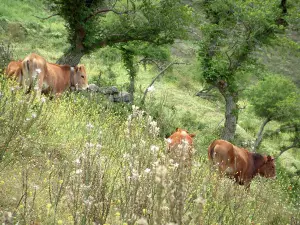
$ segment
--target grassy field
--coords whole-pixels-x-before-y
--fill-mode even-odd
[[[0,151],[5,153],[0,165],[0,216],[12,224],[97,224],[279,224],[292,224],[300,219],[299,190],[299,177],[294,174],[300,167],[300,155],[297,149],[286,152],[277,161],[277,180],[259,178],[255,178],[248,193],[242,187],[234,185],[227,179],[220,179],[210,169],[207,159],[207,147],[211,141],[219,137],[224,121],[224,101],[215,91],[212,99],[198,98],[195,94],[204,87],[200,75],[201,69],[197,60],[197,45],[191,41],[176,41],[174,45],[170,46],[171,60],[186,63],[172,66],[154,85],[155,90],[148,94],[144,108],[140,109],[126,104],[112,104],[103,96],[86,93],[67,93],[59,99],[41,101],[34,94],[24,95],[14,84],[1,77],[0,84]],[[68,47],[65,27],[62,19],[58,17],[42,20],[36,17],[46,17],[50,15],[43,5],[33,0],[17,1],[2,0],[0,10],[0,42],[13,44],[14,59],[21,59],[31,52],[36,52],[52,62],[56,61]],[[101,85],[114,84],[121,89],[126,89],[128,77],[122,63],[120,54],[117,49],[104,48],[83,57],[81,61],[86,66],[90,81],[95,81],[101,73]],[[192,169],[188,170],[172,161],[165,153],[166,142],[164,138],[172,133],[176,127],[184,128],[195,134],[195,152]],[[299,51],[282,46],[263,49],[258,53],[263,63],[274,72],[290,76],[295,82],[299,82]],[[254,113],[246,98],[241,98],[239,103],[244,109],[240,111],[236,139],[236,144],[250,147],[262,122]],[[136,87],[136,101],[140,99],[144,90],[159,71],[155,66],[149,65],[145,68],[139,65]],[[288,134],[278,137],[265,137],[259,152],[275,155],[279,154],[280,146],[288,144]],[[266,130],[274,130],[281,124],[272,122],[267,125]]]

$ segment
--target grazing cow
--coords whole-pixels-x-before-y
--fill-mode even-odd
[[[84,65],[72,67],[68,65],[60,65],[49,63],[42,57],[34,53],[32,53],[23,60],[22,64],[22,68],[23,76],[22,83],[23,87],[31,87],[36,82],[35,86],[40,94],[42,90],[45,92],[50,92],[53,94],[59,95],[63,92],[69,88],[72,88],[78,90],[86,89],[88,86],[87,76],[86,71]]]
[[[8,65],[6,69],[5,74],[8,75],[6,76],[15,80],[19,83],[21,84],[22,72],[22,60],[17,60],[19,61],[11,61]]]
[[[214,165],[218,167],[219,171],[234,179],[236,182],[249,188],[251,180],[258,174],[264,177],[275,177],[276,175],[274,160],[271,156],[264,156],[258,153],[249,152],[246,149],[240,148],[224,140],[214,140],[208,148],[208,156],[209,160],[213,162]]]
[[[172,158],[174,159],[176,163],[183,162],[181,161],[186,162],[187,166],[191,166],[191,160],[193,153],[193,137],[195,137],[195,134],[189,134],[187,130],[179,129],[181,128],[176,128],[176,130],[167,140],[168,143],[167,148],[167,153],[170,153]]]

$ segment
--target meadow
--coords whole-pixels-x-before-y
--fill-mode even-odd
[[[112,103],[99,93],[85,92],[64,93],[63,97],[51,99],[45,96],[38,98],[34,92],[26,95],[17,84],[0,75],[0,195],[0,220],[5,224],[138,224],[297,224],[300,220],[300,182],[299,178],[300,158],[299,149],[292,149],[286,152],[276,160],[277,179],[268,179],[257,177],[252,181],[250,191],[245,191],[244,187],[236,185],[229,179],[219,177],[211,168],[207,158],[207,146],[220,136],[224,120],[224,102],[218,92],[212,91],[213,97],[205,99],[194,95],[206,85],[200,75],[201,68],[197,58],[198,45],[195,40],[176,40],[172,46],[167,46],[171,61],[181,62],[165,72],[161,78],[154,83],[154,90],[148,94],[144,106],[139,105],[144,90],[160,70],[154,65],[138,65],[138,73],[136,83],[135,104]],[[48,17],[48,11],[40,4],[35,4],[34,0],[16,1],[2,0],[0,10],[0,41],[3,46],[12,45],[13,59],[22,59],[31,52],[37,53],[54,63],[68,47],[64,22],[59,16],[43,20],[36,17]],[[90,83],[95,83],[100,86],[116,85],[122,91],[128,87],[128,76],[124,68],[119,49],[106,47],[84,56],[81,61],[87,68]],[[196,134],[192,169],[188,169],[173,161],[166,152],[166,139],[177,127],[183,128]],[[298,66],[299,51],[287,52],[287,48],[266,48],[257,53],[263,63],[277,73],[285,73],[284,69],[289,68],[287,73],[295,82],[299,82]],[[262,120],[256,116],[246,96],[242,96],[238,104],[243,107],[239,115],[235,144],[251,149]],[[258,152],[275,156],[279,154],[280,147],[288,142],[290,134],[283,134],[279,136],[268,135],[264,139]],[[267,126],[267,130],[276,130],[281,124],[277,122],[270,122]],[[288,59],[282,65],[276,64],[278,55],[282,55]]]

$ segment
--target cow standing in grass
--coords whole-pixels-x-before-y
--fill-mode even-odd
[[[42,57],[34,53],[32,53],[23,60],[22,65],[22,70],[23,76],[22,83],[23,87],[28,88],[32,87],[34,85],[39,94],[43,91],[41,90],[47,91],[55,95],[59,95],[66,90],[70,88],[77,90],[82,90],[87,88],[88,84],[86,71],[84,65],[72,67],[68,65],[60,65],[49,63]]]
[[[235,182],[241,185],[245,185],[249,189],[251,180],[257,175],[259,175],[267,178],[276,176],[275,164],[274,163],[274,158],[257,153],[250,152],[246,149],[240,148],[224,140],[214,140],[208,148],[208,157],[211,162],[216,166],[221,173],[226,175],[235,180]]]

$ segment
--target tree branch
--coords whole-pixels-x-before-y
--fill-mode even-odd
[[[169,64],[154,77],[152,81],[145,90],[144,93],[143,97],[141,101],[141,104],[144,105],[145,99],[148,92],[149,87],[151,87],[158,78],[170,67],[175,64],[187,64],[185,63],[176,62],[172,62]]]
[[[99,9],[95,10],[92,14],[85,18],[85,22],[86,21],[95,16],[99,14],[104,13],[112,12],[119,15],[127,14],[132,11],[129,11],[119,12],[113,9],[109,8],[105,8],[103,9]]]
[[[33,15],[35,17],[42,20],[46,20],[55,16],[58,16],[60,14],[58,13],[54,14],[53,14],[47,17],[41,17]]]

